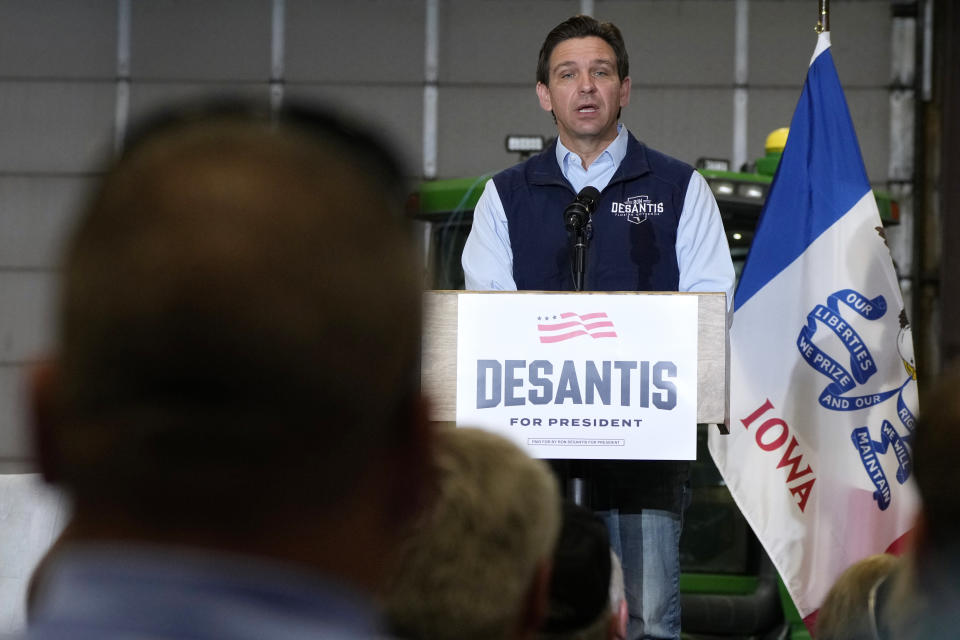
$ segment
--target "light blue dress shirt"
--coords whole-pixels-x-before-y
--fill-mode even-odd
[[[732,305],[735,274],[718,206],[707,182],[698,172],[694,171],[689,182],[677,230],[676,251],[679,270],[679,291],[698,292],[726,292],[728,311]],[[513,259],[506,214],[492,178],[487,183],[474,211],[473,224],[462,255],[466,290],[517,290],[513,275]],[[580,158],[557,140],[556,151],[557,161],[565,177],[577,193],[585,186],[592,186],[601,191],[607,186],[627,153],[628,130],[619,123],[617,138],[584,170]]]

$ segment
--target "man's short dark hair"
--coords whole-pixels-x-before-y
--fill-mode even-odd
[[[57,407],[62,416],[51,439],[59,482],[81,500],[113,502],[163,519],[172,511],[217,521],[241,507],[248,516],[273,507],[308,505],[324,508],[346,498],[357,477],[396,441],[417,394],[421,277],[412,236],[401,214],[404,176],[396,157],[371,135],[319,109],[295,107],[272,112],[267,105],[223,104],[176,111],[151,121],[107,168],[66,247],[59,314]]]
[[[563,516],[560,536],[554,552],[548,615],[541,630],[548,635],[573,637],[576,632],[585,629],[601,616],[606,622],[610,614],[611,551],[608,531],[603,521],[592,512],[568,500],[563,503]]]
[[[616,57],[616,67],[618,76],[621,81],[629,75],[629,62],[625,44],[620,31],[612,22],[600,22],[590,16],[576,15],[559,24],[549,32],[539,52],[536,77],[537,81],[545,85],[549,85],[549,67],[550,57],[555,47],[562,42],[572,38],[599,37],[610,45]]]

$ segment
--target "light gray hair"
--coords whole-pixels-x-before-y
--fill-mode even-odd
[[[413,533],[401,547],[399,560],[383,597],[385,611],[395,633],[420,640],[485,640],[511,637],[517,630],[524,602],[539,566],[551,559],[560,528],[560,499],[556,480],[545,463],[531,458],[516,445],[497,435],[476,429],[463,428],[440,431],[436,456],[438,483],[436,501],[417,524]]]

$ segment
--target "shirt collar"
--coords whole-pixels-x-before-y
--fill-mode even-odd
[[[594,162],[601,159],[606,155],[613,164],[613,166],[619,166],[626,155],[627,150],[628,136],[627,131],[621,122],[617,124],[618,134],[616,137],[600,155]],[[576,162],[579,167],[581,164],[581,159],[577,154],[565,147],[558,136],[556,142],[556,156],[557,162],[566,175],[567,162]]]

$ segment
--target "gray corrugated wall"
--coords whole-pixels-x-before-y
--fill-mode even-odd
[[[56,251],[99,159],[113,146],[116,126],[176,97],[227,91],[267,97],[272,76],[287,98],[321,98],[372,121],[401,149],[415,178],[424,172],[424,104],[426,20],[431,1],[437,12],[437,59],[436,176],[442,178],[490,172],[516,161],[502,149],[505,133],[553,133],[552,120],[539,109],[533,89],[535,58],[545,31],[582,7],[578,0],[344,0],[337,3],[311,0],[0,0],[0,473],[28,469],[21,376],[27,363],[49,344]],[[732,157],[733,149],[737,0],[594,0],[594,16],[615,21],[624,33],[631,58],[633,93],[623,121],[647,143],[691,162],[699,156]],[[768,131],[788,125],[815,42],[815,0],[740,0],[747,13],[747,128],[744,132],[748,159],[759,155]],[[886,182],[890,149],[891,10],[889,0],[833,0],[833,53],[848,97],[870,177],[876,185]],[[271,23],[281,3],[281,42],[276,41]]]

